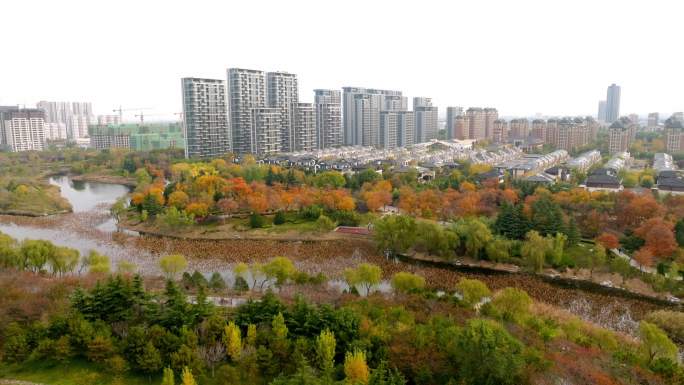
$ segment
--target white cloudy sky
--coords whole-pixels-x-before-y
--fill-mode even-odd
[[[109,113],[115,106],[152,108],[145,113],[165,115],[181,110],[180,78],[186,76],[225,78],[225,68],[239,67],[296,72],[300,81],[300,100],[311,101],[313,88],[338,88],[348,85],[402,90],[408,96],[431,96],[441,108],[448,105],[497,107],[503,115],[531,115],[538,113],[554,115],[595,113],[598,99],[605,97],[605,87],[614,81],[622,86],[622,113],[672,112],[684,110],[684,35],[681,0],[500,0],[456,1],[434,0],[245,1],[60,0],[4,0],[1,7],[0,34],[0,104],[33,104],[39,100],[92,100],[96,113]]]

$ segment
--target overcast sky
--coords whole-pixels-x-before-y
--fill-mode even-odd
[[[92,100],[96,113],[107,113],[120,104],[127,108],[152,108],[145,113],[169,115],[181,110],[180,78],[188,76],[226,79],[226,68],[235,67],[286,71],[298,74],[301,101],[312,101],[312,89],[356,86],[402,90],[406,96],[433,96],[442,116],[446,106],[491,106],[508,116],[596,114],[598,100],[605,98],[606,87],[614,82],[622,86],[621,114],[684,111],[684,57],[683,0],[597,0],[407,1],[391,0],[245,1],[56,0],[4,0],[0,12],[0,104],[34,104],[40,100]]]

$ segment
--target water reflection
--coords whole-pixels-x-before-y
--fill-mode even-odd
[[[49,183],[60,187],[62,196],[66,198],[71,204],[74,212],[86,212],[94,209],[99,205],[114,203],[117,199],[125,195],[131,191],[129,187],[122,185],[80,181],[75,181],[66,176],[57,176],[49,178]]]

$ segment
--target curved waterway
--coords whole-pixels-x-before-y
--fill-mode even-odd
[[[62,195],[69,200],[73,207],[72,213],[43,217],[0,216],[0,231],[18,239],[42,239],[79,250],[84,255],[93,249],[111,257],[113,270],[121,260],[134,263],[141,274],[159,276],[158,257],[176,252],[185,255],[189,261],[188,271],[201,271],[207,278],[213,272],[219,272],[230,286],[234,280],[232,269],[237,262],[262,262],[279,255],[292,258],[298,269],[314,274],[323,271],[330,279],[328,287],[338,290],[347,289],[347,285],[340,279],[345,268],[368,262],[379,264],[388,276],[398,271],[411,271],[424,275],[430,284],[451,291],[460,278],[469,277],[483,280],[494,290],[510,286],[523,288],[538,300],[562,307],[581,317],[620,331],[631,332],[635,330],[632,313],[638,320],[648,312],[664,306],[633,298],[621,298],[605,293],[600,293],[581,287],[562,287],[528,275],[516,274],[495,274],[488,272],[464,272],[438,267],[386,261],[371,243],[352,239],[316,242],[285,242],[270,240],[194,240],[142,236],[124,231],[117,231],[116,224],[108,211],[112,204],[131,190],[127,186],[85,181],[74,181],[66,176],[50,177],[50,183],[60,187]],[[376,289],[382,292],[391,292],[391,287],[386,280]]]

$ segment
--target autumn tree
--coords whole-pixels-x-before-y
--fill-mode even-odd
[[[385,180],[381,180],[371,187],[368,185],[364,185],[364,190],[362,194],[367,206],[370,211],[378,211],[379,209],[392,203],[392,186],[390,182]]]
[[[653,252],[647,247],[643,247],[637,251],[634,255],[634,260],[642,267],[650,267],[653,263]]]
[[[366,362],[366,354],[360,350],[355,350],[352,352],[347,352],[345,356],[344,366],[345,380],[346,384],[351,385],[365,385],[369,383],[370,371]]]
[[[169,195],[167,203],[169,206],[173,206],[179,209],[183,209],[189,203],[189,198],[188,194],[183,191],[178,190],[173,192]]]
[[[223,341],[225,348],[225,350],[230,358],[235,362],[239,361],[242,351],[242,345],[241,332],[238,326],[232,321],[225,327],[223,337]]]
[[[197,382],[196,382],[192,373],[188,367],[184,367],[182,372],[181,379],[181,385],[197,385]]]
[[[336,340],[334,334],[329,329],[324,329],[317,337],[315,343],[315,348],[320,370],[327,379],[331,379],[334,369],[334,361],[336,345]]]
[[[664,221],[662,218],[651,218],[645,222],[634,231],[635,235],[641,238],[645,241],[645,245],[652,253],[654,257],[658,257],[660,258],[672,255],[677,248],[677,244],[673,230],[673,225],[669,222]]]
[[[594,240],[602,245],[607,249],[617,249],[619,246],[619,242],[618,238],[614,234],[605,232],[603,232]]]
[[[165,367],[163,371],[163,375],[161,385],[175,385],[175,379],[174,374],[172,369],[168,367]]]

